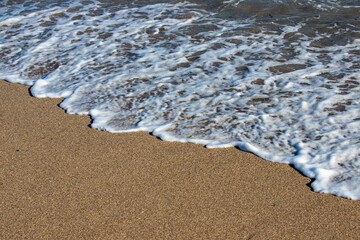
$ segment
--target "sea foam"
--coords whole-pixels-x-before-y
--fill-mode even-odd
[[[199,143],[211,148],[236,146],[243,150],[252,152],[267,160],[292,164],[307,176],[315,179],[311,185],[315,191],[329,193],[353,199],[360,200],[360,99],[359,95],[360,69],[360,25],[344,17],[342,22],[337,21],[327,12],[324,17],[303,15],[275,19],[265,11],[252,17],[242,18],[229,18],[229,4],[236,10],[244,1],[226,1],[214,11],[205,3],[178,1],[163,3],[144,3],[140,1],[113,3],[92,1],[80,2],[61,1],[49,4],[45,0],[19,4],[0,5],[0,77],[12,82],[32,85],[31,92],[36,97],[64,97],[60,106],[70,113],[92,115],[92,127],[112,132],[148,131],[164,140]]]

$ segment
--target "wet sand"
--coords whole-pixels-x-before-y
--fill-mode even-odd
[[[0,239],[193,239],[358,239],[360,230],[360,201],[354,201],[327,194],[314,193],[308,185],[311,181],[286,164],[273,163],[234,148],[220,149],[207,149],[200,145],[181,143],[164,142],[145,132],[114,134],[89,128],[90,116],[67,115],[57,105],[62,99],[40,99],[31,97],[26,86],[0,81],[0,138]]]

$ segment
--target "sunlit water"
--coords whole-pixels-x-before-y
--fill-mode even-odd
[[[267,160],[290,163],[306,175],[315,179],[312,186],[315,191],[331,193],[353,199],[360,199],[360,15],[360,1],[295,0],[191,1],[97,1],[0,1],[0,77],[9,81],[32,85],[31,92],[36,97],[65,97],[61,105],[68,113],[89,114],[93,117],[92,127],[113,132],[146,130],[165,140],[200,143],[212,147],[236,146],[243,150],[250,151]]]

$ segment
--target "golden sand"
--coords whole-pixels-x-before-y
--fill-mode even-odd
[[[326,194],[314,193],[307,184],[311,181],[288,165],[269,162],[253,155],[233,148],[221,149],[207,149],[200,145],[181,143],[164,142],[145,132],[117,134],[100,131],[89,128],[90,120],[89,116],[67,115],[57,105],[62,99],[40,99],[31,97],[26,86],[0,81],[0,138],[0,239],[280,239],[358,239],[360,231],[360,201],[354,201]]]

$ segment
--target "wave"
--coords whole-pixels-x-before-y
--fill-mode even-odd
[[[341,19],[326,15],[320,17],[314,14],[279,17],[274,13],[270,16],[267,10],[257,17],[229,17],[225,6],[229,1],[220,3],[221,9],[213,9],[208,1],[153,3],[142,1],[89,1],[85,3],[66,1],[52,2],[48,4],[44,1],[25,1],[0,7],[0,76],[10,81],[33,85],[30,92],[37,97],[65,97],[61,105],[68,113],[89,114],[93,118],[92,127],[113,132],[148,131],[165,140],[200,143],[212,147],[223,147],[236,146],[243,150],[250,151],[267,160],[290,163],[306,175],[315,179],[312,185],[315,191],[326,192],[354,199],[360,199],[360,140],[360,100],[358,94],[360,86],[360,27],[355,15],[346,15]],[[247,1],[234,2],[236,9]]]

